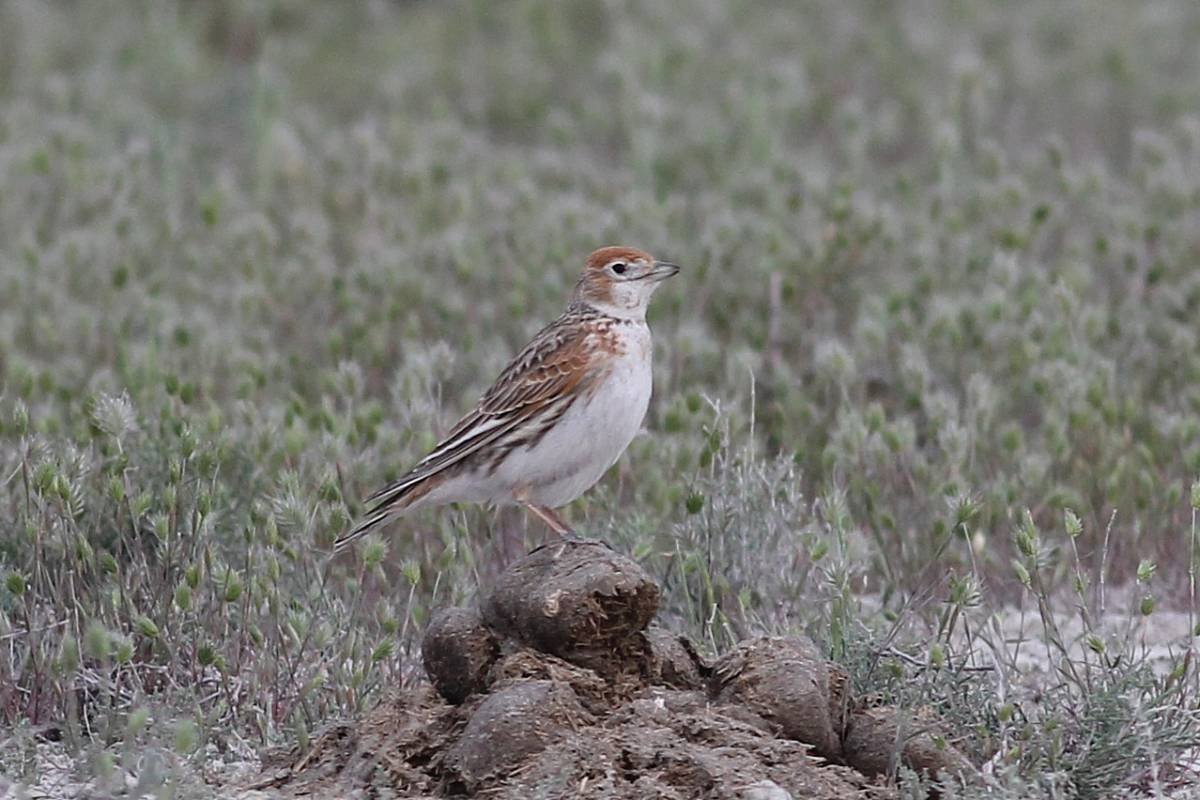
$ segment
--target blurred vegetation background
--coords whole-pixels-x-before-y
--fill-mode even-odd
[[[298,0],[0,3],[0,489],[0,720],[66,726],[79,741],[157,736],[187,753],[235,732],[256,744],[299,736],[333,714],[359,709],[383,685],[413,678],[414,639],[433,606],[462,599],[543,530],[517,516],[469,508],[417,514],[343,563],[324,552],[374,487],[408,467],[465,411],[522,343],[561,310],[585,254],[607,243],[638,245],[685,267],[654,303],[656,397],[642,435],[603,484],[568,511],[580,528],[644,559],[666,584],[665,616],[717,649],[745,633],[818,627],[835,652],[851,653],[863,596],[887,615],[939,616],[942,603],[1005,605],[1063,590],[1090,604],[1106,583],[1138,585],[1135,602],[1187,604],[1194,584],[1192,482],[1200,473],[1200,9],[1192,2],[747,2],[302,2]],[[135,716],[161,703],[179,712]]]

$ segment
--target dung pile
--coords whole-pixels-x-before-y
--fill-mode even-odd
[[[293,796],[352,796],[629,799],[706,797],[766,800],[886,797],[893,794],[880,779],[901,763],[931,775],[974,771],[960,753],[939,743],[937,719],[924,713],[906,717],[890,707],[859,708],[848,694],[846,674],[825,660],[812,642],[802,638],[761,638],[745,641],[712,664],[700,657],[687,640],[653,625],[660,588],[636,563],[596,542],[574,541],[542,546],[511,566],[475,608],[449,608],[438,613],[428,626],[423,644],[424,664],[432,685],[396,694],[357,724],[331,727],[304,756],[259,785]]]

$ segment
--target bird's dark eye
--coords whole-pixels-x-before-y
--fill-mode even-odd
[[[623,262],[616,262],[611,265],[612,271],[618,275],[626,273],[627,265]]]

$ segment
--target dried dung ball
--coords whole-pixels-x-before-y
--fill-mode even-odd
[[[940,718],[930,708],[904,711],[889,706],[867,709],[853,714],[849,719],[843,745],[845,762],[867,775],[893,774],[898,760],[908,767],[931,778],[976,772],[974,767],[955,747],[944,743],[944,730]]]
[[[470,695],[484,690],[489,669],[499,656],[499,643],[496,637],[483,623],[478,612],[473,609],[454,607],[437,611],[427,628],[422,643],[423,664],[431,681],[439,693],[449,702],[455,704],[461,703]]]
[[[651,684],[672,686],[681,689],[698,689],[704,685],[703,673],[709,670],[686,637],[673,633],[656,625],[650,625],[643,634],[647,644],[647,652],[646,677]]]
[[[742,642],[715,664],[711,689],[717,703],[741,706],[779,729],[784,736],[810,745],[816,754],[837,760],[841,754],[840,698],[832,689],[840,689],[841,683],[815,644],[803,637],[764,637]]]
[[[521,765],[528,757],[541,751],[568,730],[590,724],[595,720],[581,705],[569,686],[551,680],[538,680],[510,684],[489,695],[474,712],[458,740],[446,752],[445,765],[471,791],[490,778],[508,774]]]
[[[590,667],[607,674],[625,669],[630,661],[643,655],[644,643],[634,635],[646,628],[658,608],[659,587],[637,563],[595,541],[563,541],[539,548],[512,564],[480,606],[485,624],[535,648]]]

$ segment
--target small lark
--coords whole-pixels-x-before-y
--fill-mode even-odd
[[[622,454],[642,424],[652,392],[651,337],[645,318],[648,302],[660,282],[676,274],[679,268],[630,247],[607,247],[590,254],[565,313],[539,332],[503,371],[476,406],[454,426],[445,438],[404,476],[371,495],[366,516],[334,545],[337,551],[389,519],[417,508],[459,502],[520,504],[564,538],[575,534],[553,509],[566,505],[594,485]]]

